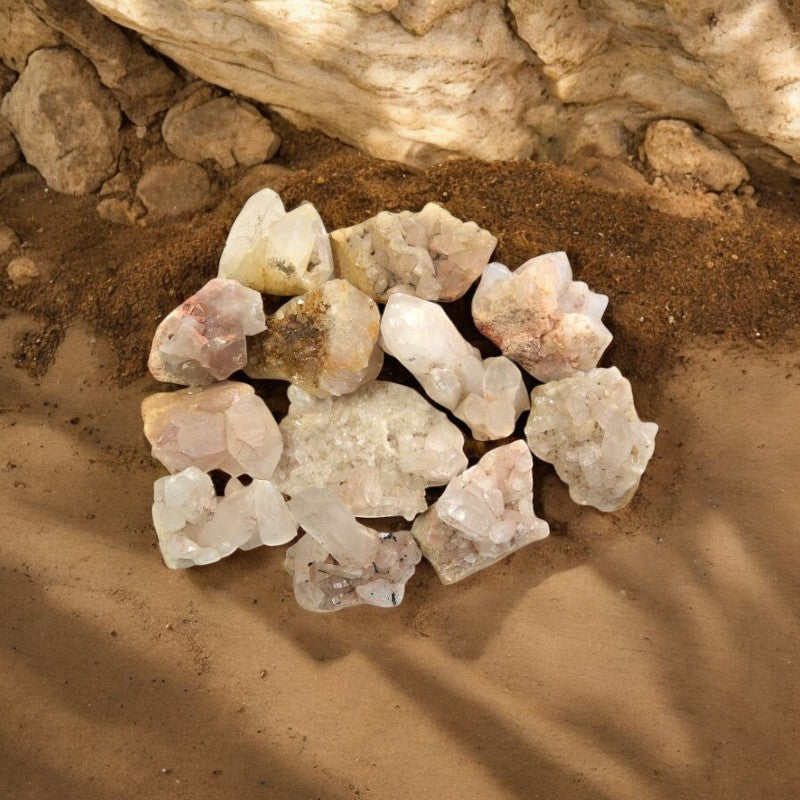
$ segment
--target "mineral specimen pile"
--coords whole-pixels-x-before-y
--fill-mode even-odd
[[[420,545],[424,556],[432,563],[443,583],[448,584],[456,582],[495,563],[515,550],[549,535],[549,524],[536,516],[533,509],[533,459],[525,442],[518,440],[490,451],[474,466],[452,480],[439,499],[427,512],[416,519],[411,531]]]
[[[292,575],[296,599],[301,606],[311,611],[333,611],[350,606],[368,604],[383,607],[394,607],[402,601],[406,582],[413,574],[421,556],[418,546],[408,531],[381,533],[359,523],[337,495],[328,490],[312,489],[296,494],[289,502],[290,509],[306,533],[286,552],[285,569]]]
[[[520,370],[506,357],[482,359],[478,350],[470,345],[460,334],[441,306],[407,294],[392,294],[388,300],[381,323],[381,342],[385,351],[396,358],[415,376],[431,399],[449,409],[469,426],[474,437],[479,440],[491,440],[507,437],[512,433],[518,416],[530,406]]]
[[[184,385],[207,385],[216,380],[223,380],[246,364],[246,337],[265,330],[265,317],[260,293],[241,285],[238,281],[215,278],[210,281],[163,320],[156,330],[148,362],[149,371],[157,380]]]
[[[614,511],[631,501],[653,451],[658,426],[654,423],[640,421],[635,408],[630,384],[615,367],[594,369],[587,373],[537,386],[531,393],[531,412],[524,432],[535,456],[553,464],[559,477],[567,483],[572,499],[579,504],[593,506],[602,511]]]
[[[464,437],[441,411],[436,410],[413,389],[392,382],[374,381],[351,394],[336,398],[316,399],[294,386],[289,388],[290,408],[280,427],[284,440],[284,451],[274,476],[275,484],[291,497],[307,489],[324,488],[334,491],[357,517],[402,516],[409,520],[426,509],[425,488],[445,484],[467,467],[467,460],[463,451]]]
[[[309,203],[304,203],[287,213],[279,196],[270,189],[263,189],[255,194],[247,201],[233,224],[220,259],[218,276],[222,278],[232,278],[251,288],[270,294],[291,296],[304,293],[320,286],[332,276],[333,261],[326,229],[316,209]]]
[[[558,380],[594,368],[613,337],[600,320],[608,302],[607,296],[591,292],[585,282],[573,281],[570,264],[564,251],[536,257],[524,263],[513,272],[500,263],[489,264],[484,271],[472,301],[472,314],[478,329],[499,346],[502,352],[540,381]]]
[[[373,300],[344,280],[337,279],[325,282],[321,287],[289,301],[267,320],[267,329],[249,341],[248,362],[245,372],[251,377],[287,380],[312,395],[319,397],[351,393],[377,376],[383,364],[383,352],[379,346],[380,312]]]
[[[379,302],[385,302],[391,292],[403,292],[429,300],[447,302],[461,297],[482,272],[496,246],[496,238],[473,222],[462,222],[436,203],[429,203],[419,212],[403,211],[399,213],[382,212],[361,224],[331,232],[331,241],[339,275]]]

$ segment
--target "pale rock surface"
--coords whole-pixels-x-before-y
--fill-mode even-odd
[[[8,123],[0,118],[0,175],[19,161],[20,153],[19,148]]]
[[[313,205],[304,203],[287,213],[279,196],[270,189],[263,189],[251,197],[245,204],[231,227],[219,264],[219,277],[234,279],[258,291],[276,295],[297,295],[321,286],[333,274],[333,260],[325,226]]]
[[[383,211],[363,223],[330,233],[338,274],[378,301],[385,303],[391,293],[400,292],[414,295],[427,300],[447,302],[460,298],[478,277],[488,262],[497,242],[496,238],[473,222],[462,222],[436,203],[429,203],[419,212],[404,211],[397,213]]]
[[[393,607],[402,602],[406,584],[421,559],[419,548],[411,535],[406,531],[380,533],[358,522],[336,493],[322,489],[310,489],[293,496],[287,505],[306,534],[286,552],[285,569],[292,575],[296,599],[304,609],[321,612],[334,611],[356,605],[369,604],[381,607]]]
[[[145,435],[152,448],[152,456],[174,473],[193,465],[207,472],[218,469],[234,476],[245,475],[264,480],[271,478],[284,448],[277,423],[263,400],[256,396],[252,385],[226,380],[206,387],[192,387],[172,392],[157,393],[146,398],[141,407]]]
[[[479,351],[464,339],[440,305],[406,294],[393,294],[388,301],[381,322],[381,343],[385,351],[396,358],[414,375],[430,398],[451,411],[468,425],[476,439],[485,441],[507,437],[512,433],[519,415],[530,407],[527,392],[519,369],[505,357],[482,359]]]
[[[59,35],[41,20],[29,6],[25,0],[1,0],[0,5],[0,60],[15,72],[22,72],[30,55],[37,50],[58,46],[61,42]]]
[[[131,185],[130,177],[121,172],[104,182],[98,193],[100,197],[105,197],[112,195],[126,194],[130,191]]]
[[[585,282],[572,281],[572,271],[565,252],[554,252],[530,259],[512,272],[506,266],[495,262],[486,267],[472,300],[472,315],[478,329],[498,346],[503,353],[540,381],[559,379],[594,368],[613,337],[601,321],[608,303],[608,296],[591,292]]]
[[[534,387],[531,396],[531,411],[525,430],[527,441],[536,456],[552,464],[560,478],[569,486],[570,495],[575,502],[596,507],[602,511],[613,511],[623,507],[632,499],[653,451],[658,427],[655,423],[640,421],[635,408],[630,384],[615,367],[595,369],[587,373]]]
[[[10,227],[8,225],[0,224],[0,256],[8,252],[20,244],[20,239],[16,232]]]
[[[69,49],[44,49],[33,52],[19,78],[0,106],[0,115],[8,122],[27,161],[37,168],[51,188],[66,194],[81,195],[95,190],[115,172],[120,145],[119,129],[121,121],[119,109],[110,92],[101,84],[91,63],[76,51]]]
[[[445,416],[411,388],[390,382],[374,381],[351,394],[336,398],[316,399],[293,386],[289,390],[290,408],[279,426],[284,440],[284,452],[273,479],[281,490],[292,496],[307,489],[324,488],[335,491],[357,517],[403,516],[409,520],[426,508],[425,487],[445,484],[467,467],[467,460],[463,450],[464,436]]]
[[[214,193],[207,172],[198,164],[185,161],[178,161],[173,163],[153,165],[146,170],[137,185],[136,194],[148,211],[147,218],[155,221],[191,215],[210,208],[214,201]]]
[[[211,280],[180,306],[173,310],[160,324],[155,333],[148,362],[149,371],[157,380],[186,385],[204,385],[226,378],[246,364],[247,354],[245,337],[259,333],[266,327],[262,298],[258,293],[234,281],[216,278]]]
[[[165,564],[172,570],[213,563],[240,549],[246,550],[263,545],[275,546],[287,543],[296,536],[297,526],[280,492],[269,481],[255,480],[246,487],[233,478],[228,483],[224,497],[217,497],[210,476],[196,467],[190,467],[183,471],[157,480],[154,485],[153,520]]]
[[[7,274],[12,283],[16,286],[24,286],[30,284],[41,276],[41,272],[34,260],[26,256],[21,256],[11,260],[7,266]]]
[[[348,394],[377,377],[383,363],[383,352],[378,343],[380,328],[380,313],[375,302],[345,280],[336,279],[325,282],[320,288],[291,299],[266,320],[266,331],[252,338],[248,344],[248,361],[245,371],[250,377],[286,380],[308,393],[318,397]]]
[[[420,545],[424,556],[431,562],[443,583],[448,584],[461,580],[495,563],[521,547],[547,537],[549,533],[549,523],[537,517],[533,509],[533,461],[528,447],[524,441],[518,440],[493,450],[482,457],[478,463],[451,481],[440,498],[427,512],[416,519],[411,531]]]

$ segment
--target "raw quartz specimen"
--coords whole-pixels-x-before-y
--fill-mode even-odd
[[[148,362],[149,371],[157,380],[184,385],[207,385],[216,380],[223,380],[246,364],[246,337],[259,333],[265,329],[265,318],[262,299],[259,293],[242,285],[236,281],[216,278],[211,280],[164,319],[156,330]]]
[[[238,549],[248,550],[261,545],[280,545],[289,542],[296,535],[297,525],[282,495],[270,481],[256,480],[244,487],[235,477],[229,480],[223,498],[216,495],[210,475],[194,466],[180,472],[157,480],[154,485],[153,520],[165,564],[173,570],[216,562]]]
[[[383,364],[383,352],[378,344],[380,325],[380,313],[375,302],[345,280],[337,279],[325,282],[321,287],[289,301],[267,320],[267,329],[249,342],[247,373],[250,377],[287,380],[314,396],[321,397],[351,393],[377,376]]]
[[[403,516],[409,520],[426,508],[425,487],[444,485],[467,466],[463,436],[456,426],[411,388],[390,382],[373,381],[352,394],[334,398],[316,399],[294,386],[289,387],[290,408],[279,426],[284,438],[284,451],[273,479],[279,488],[292,497],[304,490],[317,487],[334,490],[357,517]]]
[[[531,393],[531,412],[524,432],[534,455],[554,465],[558,476],[568,484],[570,495],[575,502],[596,507],[602,511],[612,511],[623,507],[631,500],[653,451],[658,426],[654,423],[640,421],[635,408],[630,384],[615,367],[594,369],[587,373],[537,386]]]
[[[518,416],[530,406],[520,370],[506,357],[482,359],[479,352],[462,337],[441,306],[407,294],[392,294],[386,306],[381,323],[381,339],[384,350],[398,359],[415,376],[431,399],[449,409],[469,426],[474,437],[479,440],[492,440],[507,437],[512,433]]]
[[[304,203],[287,213],[279,196],[272,189],[263,189],[248,199],[231,227],[219,264],[219,277],[232,278],[251,288],[268,294],[289,296],[303,293],[322,285],[333,274],[333,260],[327,233],[321,218],[312,204]]]
[[[452,480],[434,506],[415,520],[412,531],[426,557],[433,565],[444,584],[453,583],[493,564],[515,550],[549,536],[549,524],[535,515],[533,508],[533,461],[528,447],[521,439],[493,450],[483,456],[477,464]]]
[[[312,611],[326,612],[361,604],[369,604],[381,607],[394,607],[402,601],[407,580],[412,576],[421,558],[419,548],[408,531],[381,533],[359,523],[337,495],[328,490],[312,489],[296,494],[288,503],[291,511],[306,534],[286,552],[285,568],[292,575],[296,599],[302,607]]]
[[[207,387],[193,387],[173,392],[157,393],[146,398],[141,405],[145,435],[152,447],[152,455],[173,473],[194,466],[208,472],[217,468],[233,476],[245,474],[261,479],[270,479],[281,456],[283,445],[278,425],[263,400],[256,396],[252,386],[240,382],[226,381]]]
[[[592,292],[584,282],[573,281],[569,262],[565,252],[554,252],[531,259],[512,272],[500,263],[489,264],[484,271],[472,301],[472,314],[478,329],[498,346],[504,354],[518,363],[539,381],[557,380],[594,368],[613,337],[601,320],[608,303],[607,296]]]
[[[496,246],[496,238],[473,222],[462,222],[436,203],[429,203],[419,212],[404,211],[397,213],[383,211],[359,225],[331,232],[331,241],[339,275],[379,302],[385,302],[391,292],[403,292],[429,300],[447,302],[461,297],[482,272]]]

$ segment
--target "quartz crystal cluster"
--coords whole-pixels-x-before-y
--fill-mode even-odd
[[[456,582],[549,535],[549,525],[533,511],[533,454],[554,466],[575,501],[611,512],[630,501],[653,451],[657,425],[638,420],[629,383],[616,368],[596,368],[612,337],[601,321],[608,300],[574,279],[565,253],[551,253],[531,259],[514,271],[489,261],[497,240],[473,222],[462,222],[432,202],[418,212],[384,213],[328,236],[318,212],[307,202],[287,212],[277,194],[267,188],[250,197],[234,223],[220,259],[219,274],[165,318],[156,331],[148,364],[155,379],[188,387],[153,394],[141,403],[145,434],[155,458],[172,474],[155,480],[152,516],[164,562],[176,569],[212,563],[241,550],[292,543],[284,558],[300,606],[323,613],[364,604],[387,608],[398,605],[421,557],[429,559],[444,584]],[[471,304],[475,324],[504,354],[484,359],[437,302],[459,299],[482,274]],[[227,379],[239,369],[252,379],[287,381],[288,411],[279,423],[252,384]],[[519,417],[530,409],[524,436],[496,445],[469,468],[463,432],[446,411],[481,442],[513,438]],[[403,383],[377,379],[381,373],[397,378],[397,370],[410,372],[431,400]],[[266,318],[262,293],[291,298]],[[363,520],[404,516],[412,530],[383,530],[403,526],[396,521],[365,525]],[[528,397],[524,376],[517,364],[539,382]],[[431,506],[428,489],[446,487]],[[285,409],[272,385],[265,394]]]

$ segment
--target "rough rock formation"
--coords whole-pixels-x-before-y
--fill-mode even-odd
[[[61,42],[60,36],[39,18],[25,0],[4,0],[0,5],[0,60],[15,72],[22,72],[30,55],[37,50],[58,46]]]
[[[148,211],[148,219],[158,220],[192,215],[210,207],[213,202],[213,190],[207,173],[200,165],[185,161],[178,161],[167,164],[156,164],[148,168],[139,181],[136,191],[137,196]]]

